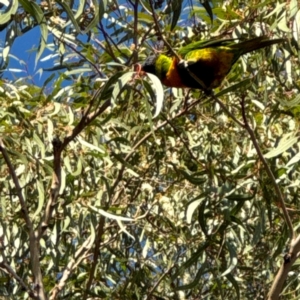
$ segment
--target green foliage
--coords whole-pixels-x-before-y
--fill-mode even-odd
[[[191,1],[187,11],[185,1],[154,1],[151,6],[148,1],[33,1],[21,0],[13,22],[7,24],[7,43],[3,56],[2,69],[9,65],[10,51],[14,38],[10,35],[19,31],[25,34],[37,25],[40,29],[39,46],[36,50],[36,62],[51,60],[51,56],[43,57],[46,46],[56,56],[52,69],[38,69],[39,75],[49,71],[49,77],[42,86],[32,84],[31,78],[23,77],[14,81],[2,80],[0,84],[0,243],[0,297],[53,299],[265,299],[287,249],[290,234],[274,184],[254,145],[256,140],[281,191],[293,226],[298,229],[299,163],[299,68],[298,55],[300,15],[297,1],[284,2],[266,1],[205,1],[204,7],[197,1]],[[212,37],[224,38],[252,37],[262,35],[278,38],[286,37],[288,42],[244,56],[236,65],[213,97],[194,91],[164,89],[154,75],[142,77],[132,67],[150,55],[159,40],[165,39],[175,51],[189,42]],[[294,266],[283,291],[284,299],[299,299],[298,262]],[[245,122],[254,132],[254,140],[244,126]],[[209,18],[212,10],[213,22]]]

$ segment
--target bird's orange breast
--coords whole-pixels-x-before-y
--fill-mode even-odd
[[[187,86],[183,84],[182,80],[179,73],[178,68],[177,66],[179,62],[178,61],[176,58],[173,58],[172,62],[166,75],[165,78],[162,79],[162,83],[167,86],[170,87],[182,88],[186,88]]]

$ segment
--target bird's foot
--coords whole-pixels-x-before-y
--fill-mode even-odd
[[[185,60],[181,59],[178,64],[178,67],[182,69],[184,69],[182,68],[186,69],[190,68],[193,65],[197,63],[197,60],[189,59],[190,60]]]
[[[183,60],[183,59],[179,61],[178,66],[180,68],[184,68],[185,69],[189,67],[189,64],[187,60]]]

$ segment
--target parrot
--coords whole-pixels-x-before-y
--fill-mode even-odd
[[[214,89],[220,86],[222,82],[233,66],[241,56],[252,51],[285,41],[285,39],[281,38],[271,40],[265,36],[261,36],[236,43],[236,39],[211,40],[207,41],[200,41],[191,43],[179,49],[178,53],[180,60],[176,57],[170,57],[164,54],[159,53],[154,55],[150,55],[141,66],[141,71],[156,75],[164,85],[168,87],[200,89],[209,93]]]

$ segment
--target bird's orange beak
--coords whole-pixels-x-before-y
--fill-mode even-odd
[[[146,72],[142,70],[142,65],[138,63],[137,62],[134,66],[134,70],[137,74],[139,76],[143,76],[147,73]]]

